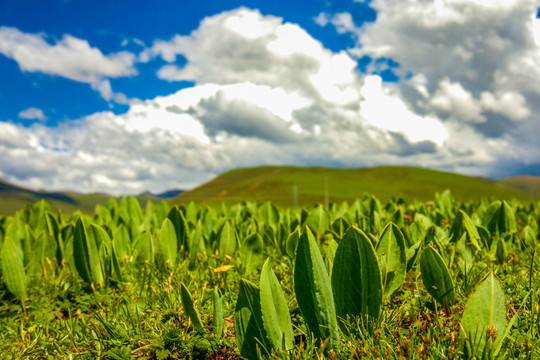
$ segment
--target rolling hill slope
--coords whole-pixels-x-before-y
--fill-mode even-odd
[[[67,213],[79,210],[86,212],[92,212],[97,204],[105,204],[110,196],[105,194],[84,194],[56,192],[47,192],[35,191],[14,185],[0,179],[0,215],[6,215],[11,214],[30,203],[34,203],[42,199],[46,200],[51,206],[53,210],[61,210]]]
[[[97,204],[105,205],[111,196],[107,194],[99,193],[84,194],[72,192],[55,192],[35,191],[15,185],[0,179],[0,215],[10,215],[23,208],[28,204],[36,202],[43,199],[49,203],[54,211],[60,210],[65,213],[70,213],[79,210],[85,213],[93,213]],[[136,196],[143,207],[148,199],[154,202],[159,202],[167,198],[168,192],[163,194],[155,195],[147,193]],[[172,190],[169,194],[175,194]]]
[[[532,197],[540,198],[540,177],[534,176],[515,176],[499,180],[497,181],[510,188],[524,193]]]
[[[329,202],[351,201],[367,193],[371,193],[384,201],[399,194],[407,201],[414,199],[424,201],[433,199],[436,192],[441,192],[448,188],[458,200],[466,200],[492,196],[502,199],[516,198],[520,200],[530,200],[531,196],[527,193],[508,185],[504,182],[420,168],[390,166],[358,169],[347,169],[265,166],[232,170],[199,187],[183,193],[170,201],[174,204],[185,203],[192,201],[211,204],[222,202],[229,203],[241,201],[264,201],[269,200],[280,206],[294,206],[294,192],[296,191],[298,205],[308,205],[325,202],[325,188],[327,189]]]

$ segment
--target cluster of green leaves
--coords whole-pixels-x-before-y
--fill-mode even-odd
[[[135,198],[110,199],[106,207],[98,205],[93,215],[54,213],[44,200],[0,220],[0,317],[6,319],[0,325],[0,353],[8,357],[55,357],[76,354],[116,359],[137,358],[229,358],[296,357],[360,358],[365,356],[392,358],[453,358],[457,356],[491,359],[500,356],[515,358],[540,355],[540,311],[536,301],[540,295],[539,264],[537,258],[540,204],[485,200],[459,203],[446,190],[429,203],[411,202],[395,199],[384,204],[371,195],[353,202],[308,208],[279,209],[270,203],[243,203],[219,208],[148,203],[143,210]]]

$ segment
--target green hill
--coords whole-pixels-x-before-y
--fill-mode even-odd
[[[183,193],[171,201],[173,204],[186,203],[192,201],[210,204],[222,202],[229,203],[241,201],[271,201],[280,206],[294,206],[294,192],[296,191],[298,205],[308,205],[325,202],[325,189],[327,189],[329,202],[351,201],[367,193],[373,194],[381,200],[386,200],[398,195],[409,201],[413,199],[424,201],[434,199],[434,194],[448,188],[458,200],[469,200],[492,196],[502,199],[516,198],[520,200],[530,200],[531,196],[527,193],[501,182],[484,178],[473,177],[420,168],[386,166],[382,167],[351,169],[337,169],[313,167],[266,166],[232,170],[199,187]]]
[[[499,180],[497,181],[510,188],[524,193],[532,197],[540,198],[540,177],[534,176],[515,176]]]
[[[54,211],[59,210],[65,213],[70,213],[79,210],[85,213],[92,213],[97,204],[105,205],[112,195],[97,193],[87,194],[83,194],[71,192],[55,192],[35,191],[12,184],[0,179],[0,215],[10,215],[23,208],[28,204],[36,202],[43,199],[49,203]],[[137,196],[142,206],[148,199],[157,202],[161,200],[152,195],[144,194]]]

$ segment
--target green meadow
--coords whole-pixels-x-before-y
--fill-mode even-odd
[[[330,196],[330,204],[292,207],[279,203],[246,201],[217,204],[149,202],[142,208],[137,198],[110,199],[90,213],[55,211],[45,199],[0,219],[0,352],[2,359],[71,358],[136,359],[497,359],[533,359],[540,356],[540,290],[538,246],[540,202],[531,200],[503,200],[484,189],[490,198],[476,199],[472,191],[460,193],[475,199],[461,200],[448,189],[420,200],[397,196],[377,197],[366,187],[355,201],[337,202]],[[318,179],[328,178],[329,189],[338,180],[344,186],[351,180],[323,169]],[[299,200],[310,191],[301,189],[301,174],[291,174],[289,180],[297,183]],[[508,190],[491,183],[489,190],[507,194]],[[246,178],[246,169],[227,174]],[[405,168],[402,177],[414,178]],[[346,195],[346,189],[329,193]],[[432,171],[433,180],[443,175]]]
[[[509,200],[513,198],[520,200],[529,200],[540,197],[540,182],[531,181],[523,185],[515,179],[495,180],[460,175],[452,173],[412,167],[384,167],[345,169],[275,166],[258,167],[232,170],[199,187],[186,192],[173,200],[173,204],[186,204],[191,201],[209,204],[225,202],[229,204],[245,201],[269,201],[280,206],[290,207],[295,205],[295,190],[297,195],[297,205],[308,206],[318,203],[333,202],[337,203],[345,201],[351,202],[365,194],[373,194],[384,202],[396,196],[408,201],[416,200],[423,201],[431,200],[435,193],[450,189],[454,197],[460,201],[473,200],[489,197]]]

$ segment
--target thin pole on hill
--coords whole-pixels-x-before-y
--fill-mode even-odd
[[[296,209],[298,206],[298,188],[297,184],[294,184],[293,187],[293,205]]]
[[[328,176],[325,176],[324,193],[324,198],[325,208],[329,209],[328,208],[329,204],[329,197],[328,180]]]

